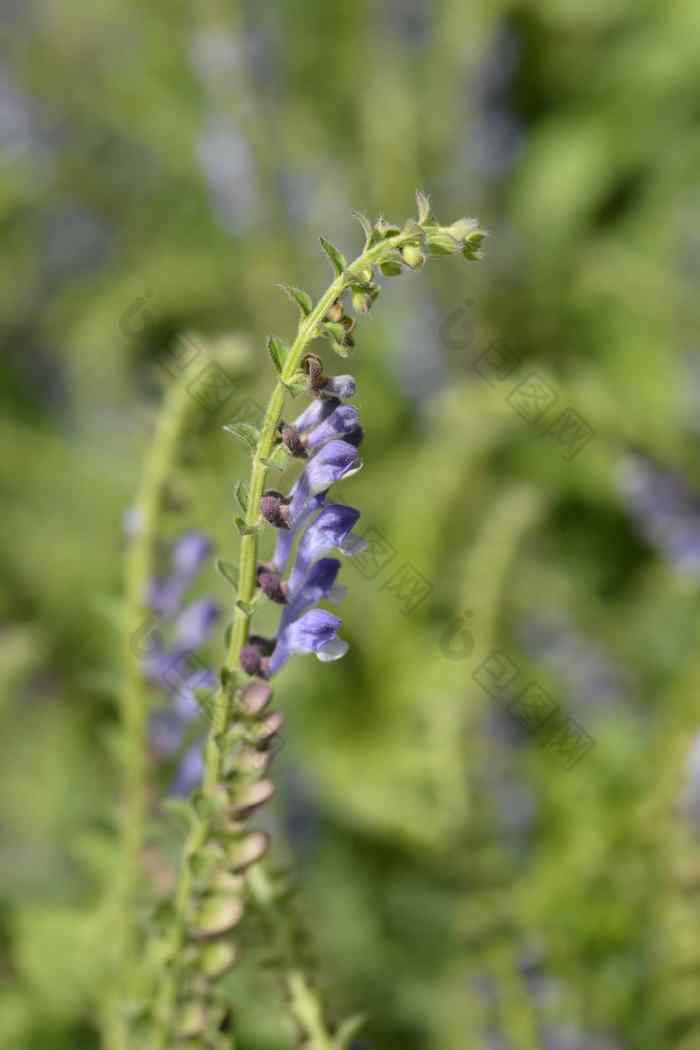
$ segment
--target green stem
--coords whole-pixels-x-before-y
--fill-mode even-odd
[[[191,403],[185,383],[181,380],[171,388],[160,416],[145,464],[136,505],[137,530],[130,542],[127,557],[125,622],[123,640],[124,681],[120,699],[125,738],[125,748],[121,816],[121,867],[116,880],[113,920],[113,932],[118,978],[111,993],[105,1021],[105,1043],[109,1050],[124,1050],[128,1044],[127,1024],[121,1008],[124,978],[133,972],[139,949],[136,915],[139,890],[142,880],[141,857],[146,827],[148,789],[147,766],[147,720],[148,698],[142,673],[139,641],[151,615],[145,601],[149,580],[154,576],[156,539],[165,490],[175,462],[179,440]]]

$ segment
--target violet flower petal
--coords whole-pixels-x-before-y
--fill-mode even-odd
[[[311,563],[335,548],[348,555],[352,555],[364,549],[368,542],[361,537],[352,535],[352,530],[360,517],[360,512],[353,508],[339,504],[330,504],[323,508],[315,520],[307,528],[299,544],[289,582],[289,590],[292,595],[301,584]]]
[[[289,522],[294,528],[309,498],[329,489],[331,485],[357,472],[363,466],[357,450],[354,446],[341,440],[332,440],[322,447],[310,461],[295,484],[289,508]]]
[[[359,414],[356,407],[349,405],[339,405],[325,420],[310,431],[307,437],[307,446],[309,450],[315,450],[335,438],[342,438],[356,429],[359,424]]]
[[[319,609],[311,609],[298,619],[288,624],[280,634],[274,651],[269,661],[268,673],[271,677],[280,670],[293,653],[314,653],[322,660],[332,660],[340,658],[348,650],[348,645],[336,636],[342,624],[341,620],[325,610]]]
[[[200,648],[209,638],[220,614],[219,606],[211,598],[203,598],[188,606],[176,621],[174,645],[175,649],[183,650],[192,652]]]

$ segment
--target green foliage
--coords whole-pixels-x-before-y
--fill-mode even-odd
[[[163,392],[181,377],[201,410],[167,486],[160,541],[196,526],[214,537],[223,575],[211,568],[201,586],[233,613],[232,564],[239,541],[230,494],[250,469],[247,444],[270,386],[266,333],[289,330],[289,308],[274,286],[287,277],[313,292],[290,291],[303,317],[328,279],[328,262],[314,247],[319,229],[343,247],[363,248],[351,209],[402,216],[420,184],[443,217],[473,207],[492,235],[479,268],[435,258],[418,276],[417,245],[390,262],[403,278],[383,281],[382,311],[373,309],[352,356],[367,436],[351,499],[377,542],[371,560],[344,565],[346,660],[323,668],[299,659],[279,680],[287,733],[275,769],[273,869],[295,867],[297,908],[313,942],[304,953],[333,1020],[368,1014],[357,1040],[379,1048],[483,1050],[487,1032],[500,1030],[515,1048],[542,1047],[542,1025],[573,1025],[631,1050],[692,1046],[697,1039],[698,843],[678,810],[697,713],[697,586],[640,539],[620,494],[619,470],[630,450],[652,456],[698,484],[696,403],[687,366],[697,327],[698,163],[696,84],[700,42],[698,5],[570,2],[404,5],[146,5],[108,0],[96,7],[39,3],[12,12],[3,75],[21,101],[0,174],[0,331],[0,492],[0,801],[0,1049],[67,1050],[100,1046],[97,1005],[113,960],[105,910],[119,861],[117,791],[123,755],[117,708],[123,604],[123,512],[132,504]],[[596,745],[570,770],[533,734],[519,730],[472,676],[497,647],[591,734]],[[295,1040],[270,968],[269,914],[253,909],[236,930],[243,963],[223,979],[238,1008],[237,1043],[244,1050],[282,1050]],[[588,700],[567,672],[523,644],[523,624],[565,623],[623,672],[626,699]],[[571,405],[595,432],[576,458],[513,409],[512,390],[533,371],[558,395],[551,416]],[[184,828],[152,807],[138,920],[146,925],[151,889],[168,894]],[[485,247],[472,226],[440,232],[423,196],[418,220],[435,224],[430,251],[474,255]],[[500,344],[518,358],[511,378],[485,380],[484,352]],[[371,308],[379,287],[358,272],[351,299],[358,316]],[[204,372],[211,350],[229,381],[205,399]],[[397,576],[408,566],[426,595],[413,609]],[[544,1005],[524,961],[534,957],[554,994]],[[270,339],[273,363],[283,369],[286,347]],[[346,353],[348,329],[325,333]],[[325,242],[335,273],[347,262]],[[518,125],[510,148],[503,149],[509,119]],[[223,625],[211,659],[223,658]],[[358,215],[368,245],[374,228]]]

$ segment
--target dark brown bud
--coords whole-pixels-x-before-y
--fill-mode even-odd
[[[286,585],[283,581],[280,573],[270,569],[264,565],[258,565],[257,576],[258,583],[265,596],[272,601],[281,604],[285,604],[287,600],[287,589]]]
[[[253,635],[249,638],[248,644],[242,648],[240,656],[240,665],[244,672],[252,676],[267,678],[267,659],[274,649],[275,640]]]
[[[308,375],[311,389],[315,392],[322,390],[329,378],[324,374],[322,360],[315,354],[307,354],[302,363],[302,370]]]
[[[289,529],[288,514],[289,514],[288,507],[290,501],[280,493],[274,490],[269,490],[262,495],[260,509],[262,515],[265,520],[274,526],[281,529]]]
[[[282,427],[282,440],[289,453],[293,456],[301,458],[306,458],[305,444],[299,432],[296,427],[290,424],[287,424]]]

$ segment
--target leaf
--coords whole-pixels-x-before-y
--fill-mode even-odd
[[[293,302],[294,301],[299,306],[302,316],[305,317],[309,315],[313,308],[313,303],[311,297],[304,291],[295,287],[282,284],[280,286]]]
[[[234,495],[236,500],[244,515],[247,513],[249,492],[248,485],[244,480],[239,480],[234,487]]]
[[[282,340],[275,336],[269,336],[267,342],[267,348],[276,370],[279,375],[282,372],[289,348]]]
[[[373,230],[370,220],[362,213],[355,210],[353,214],[362,227],[366,239],[365,248],[368,247],[372,238]]]
[[[248,617],[250,616],[253,610],[253,606],[251,603],[241,600],[237,600],[235,604],[238,609],[240,610]]]
[[[216,568],[223,577],[229,583],[237,590],[239,581],[239,568],[232,563],[219,559],[216,562]]]
[[[230,647],[233,627],[233,623],[229,622],[225,630],[224,635],[224,643],[227,650]]]
[[[246,523],[244,519],[239,516],[235,517],[235,524],[241,536],[250,535],[258,531],[259,526],[255,525],[251,526]]]
[[[343,324],[338,322],[327,322],[323,327],[324,332],[322,333],[327,337],[338,341],[342,341],[345,338],[346,330]]]
[[[337,1028],[333,1042],[333,1050],[348,1050],[351,1042],[357,1033],[366,1023],[366,1015],[362,1014],[358,1014],[350,1017],[343,1021]]]
[[[170,816],[182,820],[185,826],[194,827],[198,822],[198,817],[190,802],[184,799],[176,798],[166,798],[161,804],[163,810]]]
[[[321,235],[320,240],[321,246],[329,258],[338,276],[340,276],[347,267],[347,260],[341,252],[325,238]]]
[[[257,447],[260,436],[258,429],[251,424],[245,423],[232,423],[224,426],[223,429],[239,440],[251,451],[255,451]]]

